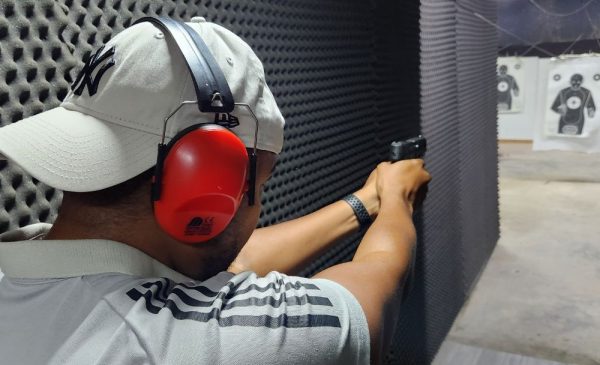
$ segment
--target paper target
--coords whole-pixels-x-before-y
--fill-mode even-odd
[[[498,107],[498,113],[518,113],[523,110],[524,102],[524,90],[521,89],[526,85],[524,81],[525,77],[520,58],[515,57],[502,57],[498,59],[497,77]]]
[[[600,67],[600,57],[583,57],[570,57],[566,59],[557,59],[550,62],[546,101],[544,108],[544,125],[545,135],[554,138],[588,138],[592,132],[598,130],[600,123],[596,111],[596,104],[599,100],[600,94],[600,75],[597,71]]]

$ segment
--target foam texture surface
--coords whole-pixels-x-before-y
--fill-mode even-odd
[[[232,30],[249,43],[263,62],[268,82],[286,119],[285,144],[272,179],[265,188],[261,227],[305,215],[359,188],[375,165],[386,158],[389,142],[414,136],[422,130],[429,141],[427,165],[434,177],[426,203],[416,218],[419,234],[416,285],[402,310],[399,327],[386,361],[390,364],[429,364],[452,323],[473,282],[493,248],[498,235],[495,109],[495,31],[472,16],[472,9],[495,19],[494,2],[482,0],[367,1],[351,0],[288,0],[284,1],[222,0],[98,0],[0,0],[0,126],[7,125],[58,105],[83,62],[98,47],[141,16],[164,15],[182,20],[201,15]],[[63,194],[26,175],[13,163],[0,160],[0,233],[39,221],[53,222]],[[361,237],[357,233],[308,266],[302,273],[308,275],[351,258]]]

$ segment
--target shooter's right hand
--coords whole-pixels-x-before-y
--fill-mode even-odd
[[[430,181],[431,177],[424,166],[424,161],[420,159],[399,161],[394,163],[386,162],[380,163],[377,167],[377,191],[382,203],[387,200],[402,201],[409,202],[412,209],[417,193],[422,186]]]

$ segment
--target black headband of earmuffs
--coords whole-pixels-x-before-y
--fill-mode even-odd
[[[186,63],[191,74],[196,93],[199,110],[204,113],[230,113],[233,111],[235,102],[228,84],[224,75],[213,56],[208,47],[199,35],[187,24],[164,17],[143,17],[134,23],[150,22],[162,30],[165,35],[170,37],[177,45]]]
[[[149,22],[161,29],[165,35],[170,37],[176,44],[185,61],[193,81],[199,110],[203,113],[229,114],[234,110],[235,102],[227,81],[223,73],[203,39],[187,24],[165,17],[144,17],[137,20],[134,24]],[[169,148],[161,144],[158,151],[157,163],[155,169],[155,179],[152,190],[152,201],[160,200],[160,196],[163,162]],[[250,172],[248,193],[249,205],[255,205],[256,165],[256,157],[255,152],[250,157]]]

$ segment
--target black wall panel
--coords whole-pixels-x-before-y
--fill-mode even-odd
[[[268,225],[307,214],[360,187],[376,163],[386,158],[389,141],[424,133],[429,141],[427,165],[434,176],[426,203],[416,218],[419,234],[415,286],[402,310],[398,331],[386,362],[393,364],[426,364],[432,359],[494,244],[498,234],[495,129],[495,31],[471,16],[473,9],[493,19],[496,13],[492,0],[426,0],[420,1],[298,0],[275,1],[259,0],[136,0],[0,0],[0,125],[6,125],[58,105],[83,60],[102,43],[143,15],[166,15],[184,20],[199,15],[226,26],[248,42],[264,63],[267,80],[286,119],[285,144],[275,173],[265,190],[260,225]],[[54,220],[63,194],[23,174],[18,167],[0,160],[0,233],[35,222]],[[307,267],[302,274],[306,275],[351,258],[361,235],[354,235]]]
[[[496,107],[492,106],[492,102],[497,96],[497,91],[493,86],[496,76],[492,74],[496,66],[497,34],[495,30],[478,18],[473,16],[474,11],[495,22],[496,10],[489,0],[462,0],[457,9],[457,42],[459,126],[460,134],[459,144],[460,150],[460,206],[461,220],[460,225],[462,234],[460,251],[463,263],[465,287],[469,288],[479,273],[482,263],[486,262],[495,246],[499,233],[499,225],[489,223],[500,221],[497,202],[498,190]]]
[[[462,264],[457,248],[460,244],[461,234],[459,215],[459,167],[460,163],[458,142],[460,134],[457,90],[456,51],[457,42],[455,13],[456,9],[455,1],[426,0],[421,2],[421,113],[423,134],[428,138],[427,166],[433,177],[425,203],[417,258],[417,283],[408,301],[399,327],[409,329],[410,336],[398,336],[397,341],[402,339],[407,343],[397,347],[402,351],[395,364],[426,364],[430,362],[450,327],[465,298],[461,272]]]
[[[419,328],[413,346],[404,354],[411,364],[422,364],[431,361],[496,244],[499,235],[498,226],[497,154],[496,107],[493,102],[496,92],[494,88],[494,69],[496,64],[497,36],[495,29],[474,16],[475,11],[494,22],[496,15],[496,2],[487,0],[422,0],[421,5],[421,102],[422,128],[429,141],[428,167],[434,178],[425,204],[419,268],[423,287],[416,287],[414,299],[418,315],[410,328]]]

